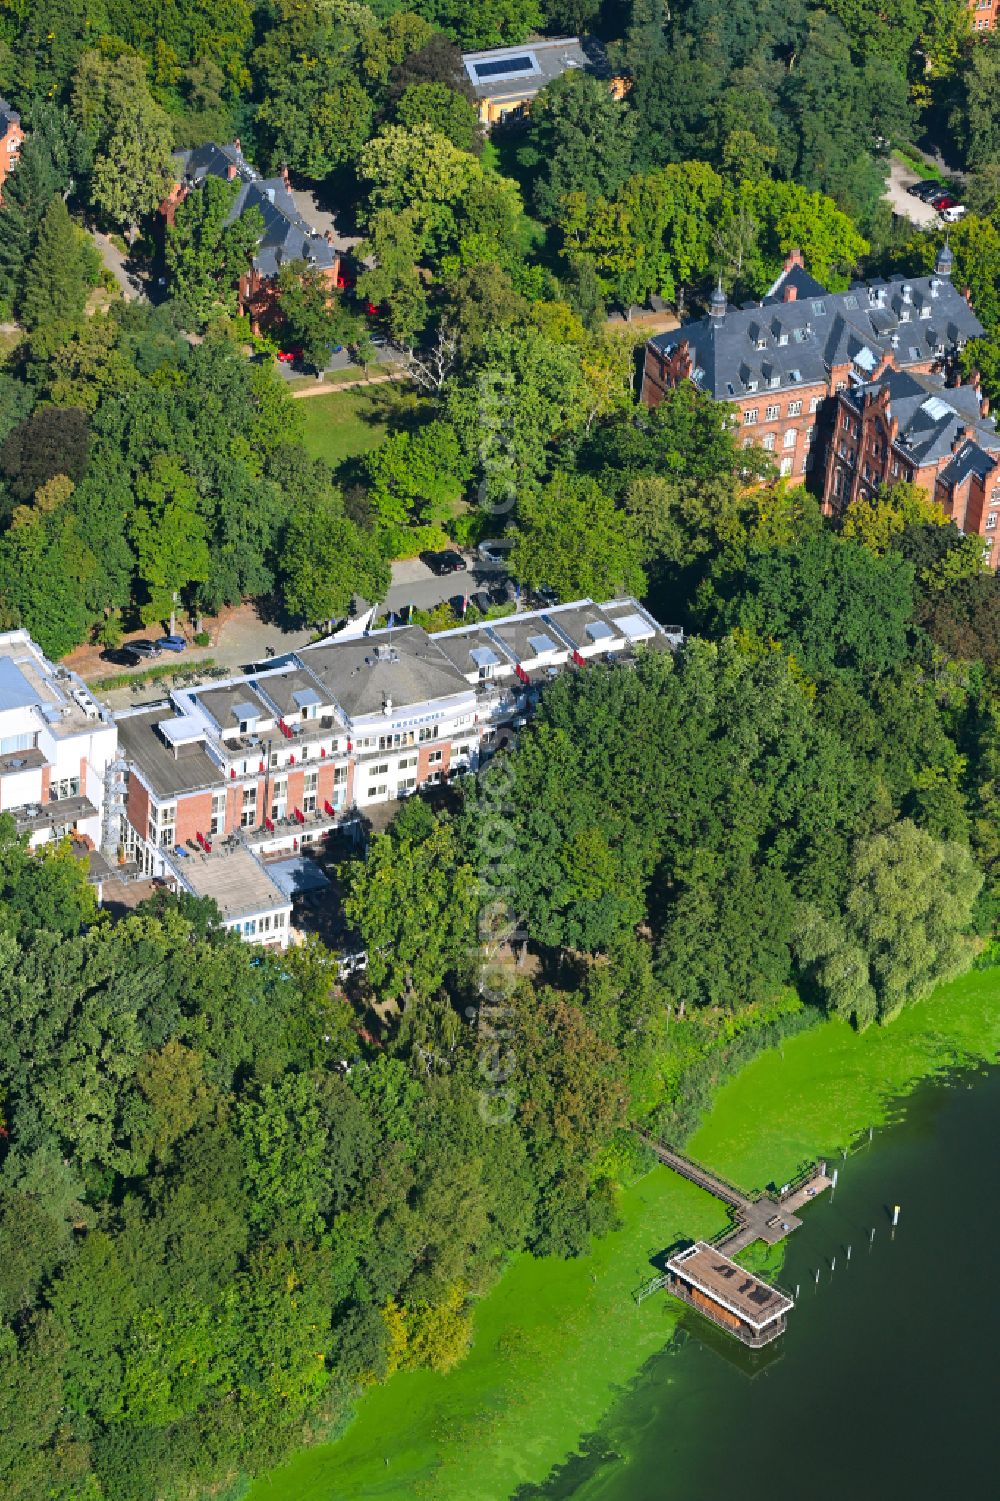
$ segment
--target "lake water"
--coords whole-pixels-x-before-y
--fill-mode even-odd
[[[837,1191],[806,1210],[804,1226],[789,1239],[780,1281],[800,1294],[787,1331],[769,1350],[754,1355],[686,1311],[679,1341],[652,1359],[577,1455],[542,1485],[517,1491],[518,1501],[701,1501],[731,1493],[744,1501],[936,1500],[995,1496],[1000,1314],[998,1126],[1000,1122],[1000,1069],[979,1069],[921,1088],[906,1101],[904,1118],[842,1163]],[[891,1205],[901,1205],[899,1227],[890,1231]]]

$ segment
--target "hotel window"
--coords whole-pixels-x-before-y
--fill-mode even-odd
[[[241,823],[241,827],[252,828],[256,822],[257,798],[257,786],[243,788]]]
[[[780,407],[776,405],[769,405],[765,411],[765,421],[773,421],[777,420],[780,414]]]
[[[780,467],[780,474],[784,477],[791,475],[793,462],[791,458],[786,457],[781,460]]]
[[[795,428],[788,428],[784,434],[783,445],[785,449],[794,448],[797,440],[797,432]]]
[[[416,776],[411,776],[399,782],[398,787],[398,791],[406,791],[414,789],[416,786]]]
[[[302,807],[303,812],[310,812],[315,811],[317,802],[317,794],[318,776],[317,772],[307,773],[305,778]]]
[[[49,797],[50,801],[55,801],[71,797],[77,797],[80,793],[80,777],[63,778],[50,784]]]
[[[809,404],[809,414],[815,414],[819,407],[821,399],[820,397],[811,397]]]
[[[226,793],[212,795],[212,810],[209,828],[209,834],[216,835],[223,832],[225,824]]]
[[[992,512],[987,516],[986,527],[987,530],[992,530],[997,527],[998,513]]]
[[[419,732],[419,741],[424,742],[431,741],[438,738],[439,734],[439,725],[422,727]]]
[[[431,765],[440,764],[443,759],[443,753],[441,750],[437,750],[430,753],[428,757],[428,764]]]
[[[743,425],[755,425],[758,420],[758,409],[755,408],[744,411],[743,416]]]
[[[348,777],[348,768],[345,766],[335,768],[333,781],[335,786],[346,784]]]
[[[794,400],[789,403],[787,413],[788,417],[801,415],[802,410],[802,400]]]
[[[775,447],[775,433],[769,433],[764,436],[762,443],[763,448],[767,451],[773,451]]]
[[[370,797],[382,797],[386,796],[388,792],[388,788],[386,783],[381,783],[375,786],[370,786],[368,790]]]
[[[14,754],[21,751],[30,750],[37,747],[38,739],[37,731],[0,738],[0,755]]]
[[[388,763],[382,763],[368,768],[368,775],[370,780],[388,773]]]

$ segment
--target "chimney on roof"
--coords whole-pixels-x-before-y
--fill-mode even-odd
[[[287,164],[282,164],[279,174],[286,189],[290,191],[291,187],[290,179]]]
[[[797,288],[792,284],[785,282],[783,289],[783,301],[787,303],[794,302],[797,298]]]
[[[990,401],[988,397],[983,397],[980,402],[980,412],[982,417],[984,418],[988,417],[990,409]]]
[[[237,135],[233,140],[233,145],[237,152],[241,152],[241,140]]]
[[[238,170],[235,164],[230,163],[227,167],[227,179],[230,181],[234,180],[238,174]]]
[[[804,262],[802,252],[800,248],[797,247],[790,250],[787,255],[785,260],[783,269],[786,274],[796,267],[804,269]]]
[[[969,372],[968,382],[979,392],[981,385],[981,374],[978,368],[974,368]]]

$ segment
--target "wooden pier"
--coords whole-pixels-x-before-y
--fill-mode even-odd
[[[786,1184],[773,1196],[747,1193],[637,1128],[635,1133],[665,1165],[726,1204],[730,1212],[730,1224],[710,1242],[699,1242],[668,1260],[666,1274],[653,1280],[638,1294],[637,1302],[663,1287],[692,1306],[718,1326],[755,1349],[783,1333],[794,1300],[783,1291],[749,1275],[731,1259],[759,1239],[774,1246],[803,1223],[796,1212],[833,1184],[822,1160]]]
[[[796,1212],[831,1185],[832,1179],[827,1176],[825,1162],[821,1161],[783,1187],[776,1197],[746,1193],[682,1154],[658,1142],[646,1132],[639,1130],[635,1133],[664,1164],[725,1203],[730,1209],[732,1224],[712,1242],[729,1257],[735,1255],[759,1239],[771,1245],[778,1243],[803,1223]]]

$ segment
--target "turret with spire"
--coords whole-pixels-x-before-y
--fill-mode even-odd
[[[713,326],[718,326],[725,319],[727,308],[727,301],[720,277],[710,300],[709,311],[709,316]]]
[[[951,278],[954,262],[953,254],[950,249],[949,239],[947,233],[944,242],[938,252],[935,264],[935,273],[942,278]]]

